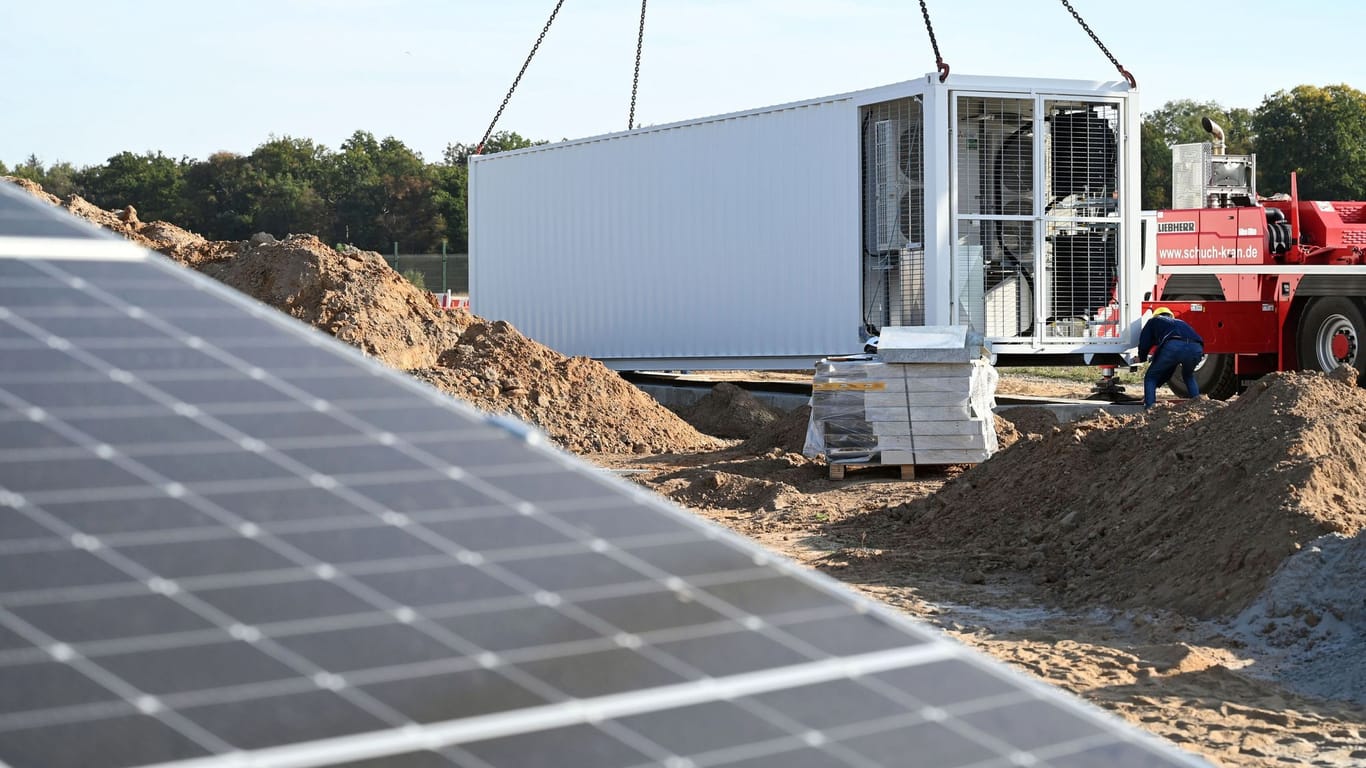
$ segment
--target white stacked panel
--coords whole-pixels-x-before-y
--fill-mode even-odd
[[[888,363],[871,357],[824,360],[817,368],[813,384],[812,419],[806,454],[825,453],[831,463],[933,464],[978,463],[989,457],[998,447],[992,413],[997,376],[993,368],[983,360],[958,363]]]

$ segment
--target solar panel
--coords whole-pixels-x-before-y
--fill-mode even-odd
[[[0,763],[12,766],[458,766],[465,768],[564,766],[762,767],[931,765],[940,766],[1175,766],[1204,764],[1072,698],[1029,680],[909,620],[545,444],[532,429],[482,414],[264,306],[158,256],[105,239],[0,185],[0,249]]]

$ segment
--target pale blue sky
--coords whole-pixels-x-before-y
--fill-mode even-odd
[[[220,149],[246,154],[272,135],[310,138],[334,149],[357,129],[397,138],[435,162],[448,143],[480,138],[551,10],[555,0],[238,0],[228,3],[193,0],[68,0],[62,3],[4,0],[0,2],[0,71],[7,73],[0,94],[0,160],[12,165],[33,153],[46,163],[97,164],[120,151],[155,151],[201,159]],[[934,59],[915,0],[656,0],[650,2],[636,122],[661,123],[855,90],[913,78],[933,70]],[[1071,0],[1138,82],[1144,112],[1177,98],[1214,99],[1227,106],[1255,107],[1270,93],[1297,85],[1345,83],[1366,91],[1366,57],[1361,54],[1366,0],[1198,2],[1187,0]],[[568,0],[498,126],[537,139],[576,138],[626,128],[639,8],[638,0]],[[1119,75],[1057,0],[928,0],[942,52],[955,73],[1111,80]]]

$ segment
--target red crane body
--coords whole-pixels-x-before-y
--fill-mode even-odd
[[[1292,194],[1286,199],[1258,199],[1254,205],[1166,210],[1156,212],[1156,283],[1144,307],[1166,306],[1204,337],[1207,356],[1197,376],[1203,394],[1223,399],[1236,393],[1247,380],[1269,372],[1301,369],[1328,371],[1345,364],[1360,369],[1366,357],[1361,348],[1366,327],[1366,202],[1299,201],[1292,177]]]

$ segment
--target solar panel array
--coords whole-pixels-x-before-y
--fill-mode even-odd
[[[976,654],[541,442],[533,430],[482,415],[277,312],[152,254],[130,249],[1,186],[0,247],[0,763],[12,766],[280,766],[794,768],[822,766],[1169,766],[1204,764]]]

